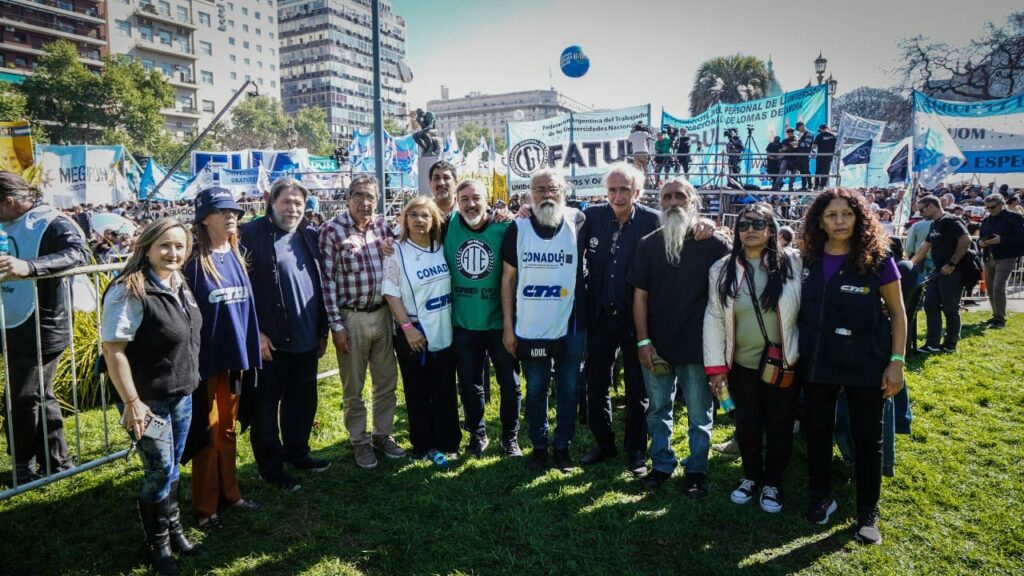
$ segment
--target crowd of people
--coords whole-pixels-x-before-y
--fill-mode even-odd
[[[151,564],[162,574],[176,573],[173,555],[199,552],[183,533],[178,491],[180,463],[192,461],[192,511],[200,529],[217,531],[224,506],[256,511],[260,504],[244,496],[235,471],[237,427],[247,428],[261,479],[289,493],[302,488],[295,471],[323,472],[333,464],[311,454],[309,440],[317,405],[316,368],[331,339],[341,375],[343,418],[355,466],[372,470],[384,458],[423,460],[443,468],[459,457],[482,457],[490,448],[483,412],[492,375],[500,390],[500,455],[523,459],[530,471],[569,470],[619,458],[646,490],[659,490],[683,464],[682,493],[697,499],[711,493],[708,464],[716,405],[734,413],[744,478],[728,497],[739,506],[754,500],[768,514],[782,511],[798,406],[806,438],[809,484],[804,492],[807,519],[825,525],[838,508],[829,483],[837,405],[845,405],[856,475],[856,540],[880,544],[879,503],[883,470],[883,403],[903,394],[905,356],[915,345],[907,330],[922,284],[928,324],[926,352],[953,351],[959,337],[959,303],[968,232],[935,195],[916,201],[928,233],[894,246],[882,218],[891,198],[833,187],[812,198],[797,229],[783,227],[771,203],[744,205],[724,234],[700,214],[700,195],[684,177],[670,177],[659,187],[656,210],[640,203],[646,175],[629,163],[614,164],[606,170],[604,199],[581,210],[567,206],[567,180],[554,168],[537,171],[515,210],[491,207],[484,183],[459,179],[455,166],[440,160],[429,169],[431,195],[411,198],[395,222],[376,212],[381,188],[371,175],[354,176],[345,199],[346,210],[317,227],[307,214],[311,192],[293,178],[278,179],[267,194],[264,214],[242,224],[246,212],[226,188],[205,188],[194,201],[191,224],[167,215],[141,224],[123,268],[103,295],[102,340],[107,372],[121,400],[124,426],[145,466],[137,499]],[[68,343],[65,279],[40,280],[38,301],[21,292],[4,297],[14,427],[12,455],[20,482],[71,466],[51,382],[57,360]],[[0,172],[0,222],[19,248],[17,255],[0,255],[0,272],[7,281],[58,272],[85,263],[90,256],[80,209],[63,219],[20,176]],[[992,328],[1004,326],[1006,273],[1024,253],[1024,220],[994,191],[981,199],[990,216],[981,222],[981,242],[993,297]],[[689,454],[681,462],[672,446],[677,392],[685,398]],[[624,438],[615,439],[611,391],[618,362],[625,382]],[[407,412],[409,447],[396,441],[395,419],[399,374]],[[572,454],[581,407],[594,444],[585,455]],[[38,315],[44,363],[38,367],[34,350],[32,315]],[[522,403],[530,451],[525,457],[519,442]],[[47,423],[49,454],[42,451],[40,408]],[[556,409],[553,430],[547,416],[552,392]],[[44,370],[45,394],[40,397],[38,370]],[[1003,281],[1001,301],[993,284]]]

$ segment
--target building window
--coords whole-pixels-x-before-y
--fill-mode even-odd
[[[261,14],[259,11],[255,11],[254,13],[254,17],[257,21],[261,20]]]
[[[160,0],[158,3],[158,13],[164,16],[170,16],[170,4],[165,0]]]
[[[250,58],[244,58],[244,63],[246,66],[250,66],[251,64]]]
[[[242,28],[244,33],[248,33],[249,31],[249,27],[247,24],[243,24]]]
[[[237,61],[236,55],[232,54],[229,57],[230,62],[232,63],[236,63]]]
[[[163,30],[159,30],[158,33],[159,39],[161,44],[167,45],[171,45],[171,33]]]
[[[143,66],[146,70],[152,70],[154,66],[154,62],[150,59],[146,59],[144,58],[140,60]]]
[[[257,45],[257,53],[262,53],[262,45]]]
[[[234,7],[235,9],[233,2],[228,2],[227,5],[229,11],[234,11]]]
[[[208,56],[212,56],[212,43],[204,41],[199,41],[199,48],[200,54]]]
[[[202,83],[208,85],[213,85],[214,83],[213,77],[213,73],[209,71],[200,71],[201,79]]]
[[[263,69],[263,62],[261,61],[257,61],[257,68],[259,69]]]
[[[251,76],[248,74],[245,75],[245,80],[247,81],[251,81]]]
[[[233,47],[236,43],[236,41],[234,37],[229,37],[228,41],[230,46],[231,44]]]
[[[121,20],[117,20],[115,23],[117,29],[119,33],[127,36],[131,36],[131,23],[127,21]]]
[[[237,73],[235,72],[230,72],[230,78],[233,80],[237,80]]]
[[[272,39],[276,36],[275,35],[273,32],[268,32],[269,37]]]
[[[258,84],[262,86],[263,84],[264,86],[264,80],[262,77],[258,79]]]
[[[210,100],[202,100],[202,111],[206,113],[213,113],[215,110],[215,102]]]
[[[249,11],[248,12],[248,7],[243,6],[242,9],[242,14],[244,15],[248,15]]]
[[[274,20],[273,16],[269,16],[268,14],[268,22],[272,24],[274,21]]]
[[[277,85],[276,80],[271,80],[270,83],[271,87],[276,87]]]
[[[190,21],[189,15],[188,8],[183,6],[177,6],[176,8],[178,21],[185,23],[189,23]]]
[[[204,12],[198,12],[198,16],[200,24],[209,27],[211,26],[211,15]]]
[[[246,40],[247,41],[243,41],[243,48],[245,49],[249,49],[250,47],[250,42]]]
[[[227,22],[228,26],[230,29],[234,29],[235,27],[235,23],[233,19],[228,19]]]
[[[258,36],[262,36],[262,31],[260,28],[256,28],[255,31],[256,35]]]
[[[270,70],[272,71],[276,71],[276,65],[272,64],[270,64]]]

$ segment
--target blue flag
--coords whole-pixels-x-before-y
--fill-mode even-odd
[[[870,162],[873,140],[866,140],[843,158],[842,163],[847,166],[858,164],[866,164]]]
[[[890,184],[897,184],[905,182],[907,178],[909,150],[909,144],[903,146],[897,154],[892,159],[887,169]]]

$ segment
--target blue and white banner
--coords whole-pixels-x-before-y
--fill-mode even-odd
[[[828,123],[828,98],[827,85],[814,86],[772,97],[735,104],[716,104],[700,115],[686,119],[680,119],[666,112],[662,113],[662,125],[669,125],[686,129],[692,141],[691,150],[693,161],[697,166],[691,169],[691,182],[698,186],[709,184],[716,171],[723,171],[725,163],[724,153],[726,141],[722,134],[726,129],[733,128],[744,140],[745,148],[741,168],[742,173],[766,173],[763,154],[767,146],[776,136],[784,137],[786,128],[795,128],[798,122],[803,122],[808,130],[815,132],[819,126]],[[770,187],[770,178],[751,179],[745,183]]]
[[[538,121],[508,123],[508,184],[510,193],[528,191],[530,175],[545,166],[562,170],[573,189],[581,196],[604,194],[601,182],[607,165],[628,159],[630,152],[627,139],[635,123],[650,124],[650,104],[634,107],[594,112],[565,114]]]
[[[236,200],[255,197],[261,197],[266,186],[266,172],[261,168],[249,168],[240,170],[221,169],[215,176],[217,185],[229,189]]]
[[[882,121],[865,118],[844,112],[839,124],[839,129],[837,133],[837,140],[841,145],[844,141],[861,142],[868,140],[880,141],[887,123],[886,121]]]
[[[868,140],[859,144],[849,144],[842,149],[841,154],[844,163],[840,171],[841,185],[849,187],[883,188],[904,184],[907,176],[907,157],[912,138],[908,138],[897,142],[880,143]],[[864,150],[869,150],[869,155],[865,162],[847,162],[852,154]]]
[[[196,176],[191,176],[179,171],[174,173],[154,195],[153,190],[164,178],[166,174],[166,169],[160,166],[151,158],[147,163],[140,180],[139,200],[149,199],[153,201],[176,201],[194,198],[199,190],[212,182],[210,170],[205,170]]]
[[[135,195],[118,169],[124,155],[124,148],[120,146],[65,146],[40,144],[35,147],[36,164],[40,165],[41,177],[40,188],[46,201],[56,207],[65,208],[85,203],[97,204],[115,204],[136,199]]]
[[[245,169],[250,167],[250,150],[246,150],[223,152],[214,152],[192,151],[192,173],[197,174],[209,165],[211,169],[215,172],[223,168],[235,170]]]
[[[955,155],[947,157],[962,160],[960,164],[948,166],[960,173],[1024,173],[1024,93],[997,100],[978,102],[955,102],[936,99],[915,91],[913,97],[915,128],[915,152],[926,164],[915,163],[915,170],[927,170],[934,165],[933,158],[940,158],[943,150],[948,150],[951,143],[955,145],[962,156]]]
[[[249,167],[253,168],[262,167],[268,171],[279,172],[306,171],[309,167],[309,155],[306,148],[287,150],[250,150],[250,162]]]

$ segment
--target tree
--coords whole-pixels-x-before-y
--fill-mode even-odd
[[[981,37],[971,40],[966,47],[953,47],[943,42],[931,42],[925,37],[920,35],[903,40],[900,44],[903,62],[896,70],[902,74],[905,89],[916,87],[933,94],[958,97],[969,100],[986,100],[1002,98],[1021,91],[1024,87],[1024,11],[1015,11],[1010,14],[1005,24],[998,26],[992,23],[987,23]]]
[[[218,144],[226,149],[280,149],[289,148],[289,138],[291,134],[288,117],[284,112],[279,100],[266,96],[260,96],[253,98],[247,98],[237,103],[231,111],[230,121],[218,139]]]
[[[887,125],[883,134],[883,140],[888,141],[899,140],[911,135],[911,127],[912,116],[911,103],[909,99],[896,90],[867,87],[861,87],[836,98],[833,104],[833,116],[838,123],[844,112],[870,119],[887,121]]]
[[[27,119],[26,113],[27,109],[26,99],[21,93],[16,90],[9,84],[0,81],[0,121],[10,122],[23,120]]]
[[[694,84],[689,96],[691,116],[695,116],[703,112],[717,102],[728,103],[738,103],[765,97],[773,84],[777,82],[766,64],[754,56],[737,54],[732,56],[717,57],[707,60],[701,64],[695,75]]]
[[[407,131],[397,119],[393,117],[385,117],[383,123],[386,132],[393,136],[399,136],[404,135]]]
[[[173,105],[173,88],[156,72],[146,70],[140,62],[130,59],[122,54],[105,57],[105,65],[100,78],[102,91],[105,101],[106,127],[103,140],[120,140],[133,154],[150,155],[167,137],[164,130],[164,120],[160,110]]]
[[[301,109],[294,117],[294,128],[298,135],[298,146],[307,148],[310,153],[323,156],[330,155],[333,149],[330,139],[330,134],[327,127],[327,119],[326,112],[321,108],[313,106]]]
[[[38,57],[36,71],[19,86],[27,102],[27,113],[31,120],[46,122],[52,142],[87,143],[94,140],[107,125],[107,115],[103,107],[105,102],[101,78],[92,74],[80,61],[77,50],[73,44],[64,39],[43,46],[44,54]]]
[[[463,154],[467,153],[476,148],[479,144],[481,137],[488,142],[489,135],[489,131],[474,122],[467,122],[459,127],[456,131],[456,139]]]

